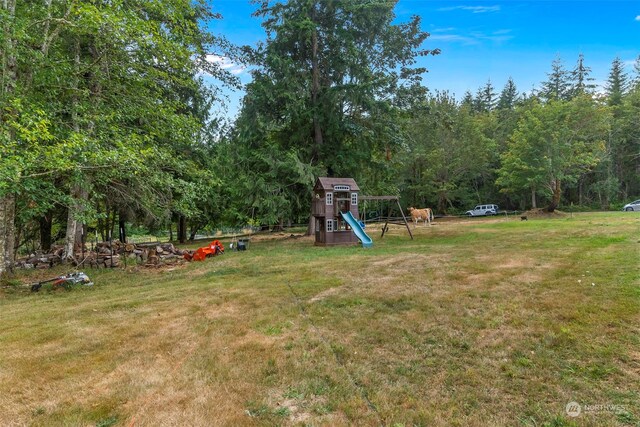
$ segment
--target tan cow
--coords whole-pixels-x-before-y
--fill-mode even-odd
[[[411,207],[408,209],[414,222],[414,227],[416,227],[419,220],[425,221],[425,227],[428,223],[431,227],[431,221],[433,218],[433,211],[429,208],[418,209]]]

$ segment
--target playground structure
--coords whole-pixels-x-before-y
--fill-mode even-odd
[[[353,178],[339,178],[319,177],[314,187],[314,198],[312,204],[312,214],[315,220],[315,245],[322,246],[357,244],[359,239],[364,247],[372,247],[372,240],[364,231],[359,221],[358,200],[359,187]]]
[[[400,205],[399,196],[359,196],[360,189],[353,178],[339,178],[319,177],[313,189],[314,197],[312,204],[312,214],[315,220],[315,245],[321,246],[355,244],[359,240],[364,247],[372,247],[372,240],[364,230],[365,224],[359,220],[359,201],[373,201],[387,206],[387,213],[382,230],[381,239],[385,235],[390,224],[404,225],[413,240],[413,236],[406,217]],[[393,216],[396,206],[401,216],[402,222]]]
[[[414,239],[406,217],[400,204],[398,196],[361,196],[360,201],[374,201],[380,203],[386,204],[386,216],[382,217],[381,212],[377,212],[377,220],[381,221],[384,217],[384,222],[382,229],[381,237],[382,239],[388,230],[388,226],[391,224],[405,226],[412,240]],[[393,216],[396,206],[401,216],[397,218]],[[367,216],[365,209],[362,214],[366,221]],[[399,221],[401,217],[402,221]]]

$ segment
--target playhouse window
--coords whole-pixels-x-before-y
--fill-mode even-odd
[[[350,186],[346,185],[335,185],[334,187],[334,191],[348,191],[350,190]]]
[[[357,193],[351,193],[351,205],[357,205],[358,200]]]
[[[333,193],[330,193],[330,192],[326,194],[326,205],[333,205]]]
[[[326,222],[326,231],[329,232],[333,232],[335,228],[334,225],[334,220],[330,219],[327,219]]]

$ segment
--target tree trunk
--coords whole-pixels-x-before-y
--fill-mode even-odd
[[[126,238],[127,238],[126,234],[125,221],[120,215],[119,220],[119,239],[122,243],[126,243]]]
[[[43,42],[41,47],[41,51],[44,57],[48,54],[49,45],[48,41],[49,37],[50,23],[52,17],[51,10],[52,0],[44,0],[45,6],[47,11],[47,15],[44,23],[43,36]]]
[[[553,183],[553,188],[552,186],[553,192],[552,201],[550,205],[548,206],[547,211],[551,213],[555,211],[555,210],[559,205],[561,197],[561,184],[559,179],[556,179]]]
[[[0,99],[7,100],[11,98],[14,94],[17,82],[17,62],[15,54],[16,43],[13,32],[13,26],[15,18],[15,8],[16,4],[15,0],[2,0],[1,6],[5,14],[2,27],[4,42],[1,51],[2,71],[2,80],[0,86]],[[15,238],[15,195],[10,192],[5,195],[0,197],[0,276],[13,271]],[[9,130],[9,137],[12,141],[15,137],[13,130]],[[2,116],[0,113],[0,123],[2,123]]]
[[[536,197],[536,189],[532,187],[531,190],[531,197],[532,209],[536,209],[537,208]]]
[[[112,240],[113,236],[113,233],[116,221],[117,211],[114,207],[111,212],[111,219],[109,223],[109,228],[107,231],[108,237],[109,235]]]
[[[447,199],[444,193],[439,193],[438,196],[438,202],[437,204],[438,212],[446,213],[447,209]]]
[[[88,191],[78,184],[73,184],[71,192],[71,197],[72,201],[68,213],[65,240],[64,254],[63,259],[68,260],[74,260],[74,255],[75,247],[82,242],[83,226],[80,217],[84,209],[84,204],[88,199]]]
[[[314,216],[310,214],[308,222],[308,225],[306,233],[307,236],[314,236],[316,231],[315,228],[316,223],[315,218]],[[311,199],[313,202],[314,198],[314,193],[312,189],[311,195]]]
[[[110,230],[112,230],[111,220],[112,216],[112,211],[115,212],[115,209],[112,210],[112,209],[108,202],[105,202],[105,212],[104,227],[101,234],[102,234],[102,241],[108,241],[110,233]]]
[[[17,62],[15,53],[16,41],[14,38],[13,28],[15,17],[15,12],[16,0],[2,0],[1,6],[5,13],[5,17],[2,28],[4,35],[4,44],[2,47],[2,84],[0,87],[1,94],[8,98],[14,94],[17,81]]]
[[[191,224],[189,235],[189,241],[194,241],[198,231],[199,231],[202,225],[201,223],[195,222]]]
[[[13,269],[15,236],[15,197],[12,195],[6,195],[0,199],[0,277],[7,273],[11,273]]]
[[[309,218],[309,220],[306,234],[307,236],[311,236],[315,235],[315,217],[311,215]]]
[[[581,178],[578,183],[578,202],[581,207],[583,204],[583,184],[584,180]]]
[[[77,240],[78,229],[81,227],[78,217],[82,209],[82,205],[80,199],[82,195],[82,187],[77,183],[73,183],[71,189],[71,201],[68,210],[63,260],[71,261],[75,260],[74,251]],[[72,96],[71,117],[74,132],[79,133],[80,127],[79,128],[78,109],[79,111],[77,90],[79,85],[77,76],[72,81],[72,87],[75,89]],[[74,42],[74,71],[76,76],[79,74],[80,62],[80,43],[77,36]]]
[[[81,221],[79,221],[77,226],[76,229],[75,240],[76,244],[77,244],[84,241],[83,236],[84,238],[86,225]],[[88,198],[88,192],[87,195],[84,199],[85,200],[89,199]]]
[[[177,234],[178,234],[178,239],[179,243],[185,243],[186,241],[187,232],[186,221],[186,217],[183,215],[179,215]]]
[[[95,203],[96,212],[97,216],[97,222],[96,235],[99,231],[101,238],[103,236],[104,224],[101,213],[101,205],[99,200],[98,199]],[[97,239],[97,234],[96,236],[96,241]]]
[[[39,220],[40,244],[40,249],[44,251],[49,251],[51,248],[52,239],[51,238],[53,216],[53,212],[49,211],[46,215],[42,216]]]
[[[284,230],[284,220],[283,218],[279,218],[278,223],[277,225],[274,225],[271,231],[274,232],[280,232]]]

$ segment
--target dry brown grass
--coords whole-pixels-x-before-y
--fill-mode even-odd
[[[95,288],[30,294],[4,289],[0,298],[0,425],[154,425],[449,425],[474,426],[497,425],[634,425],[640,416],[637,404],[640,391],[638,261],[638,216],[590,214],[573,218],[524,222],[499,218],[437,223],[431,227],[417,227],[413,242],[402,227],[393,227],[381,241],[377,227],[366,228],[375,241],[373,249],[314,247],[310,238],[255,238],[245,253],[234,252],[174,271],[90,272],[96,283]],[[567,417],[563,407],[572,399],[584,404],[620,405],[624,413],[605,411],[586,413],[575,419]]]

